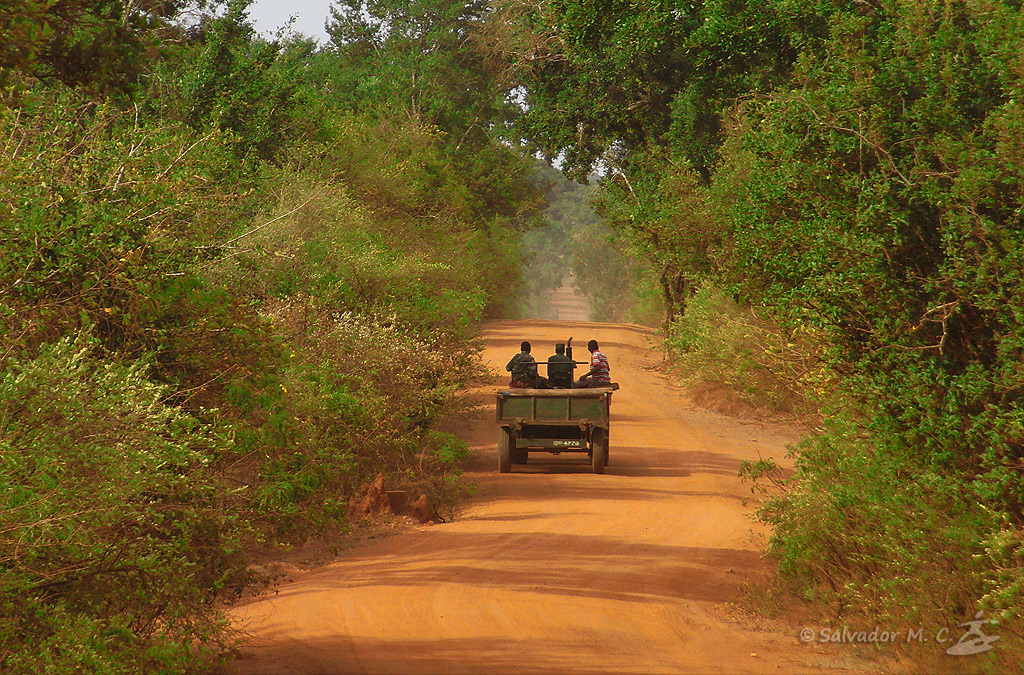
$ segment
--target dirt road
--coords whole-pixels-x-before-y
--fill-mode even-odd
[[[277,594],[234,609],[233,618],[252,635],[251,648],[230,670],[245,675],[261,673],[545,673],[758,673],[843,672],[832,657],[796,640],[795,632],[760,632],[734,619],[728,603],[738,598],[740,586],[761,580],[768,572],[753,538],[766,534],[750,524],[749,489],[736,478],[741,460],[770,455],[781,458],[793,435],[784,429],[747,423],[687,408],[680,394],[656,368],[661,359],[645,329],[622,325],[530,321],[493,323],[483,332],[488,342],[485,358],[495,371],[494,385],[479,393],[487,403],[506,378],[497,374],[523,338],[533,340],[537,357],[546,357],[554,343],[573,335],[581,350],[587,339],[597,339],[610,360],[613,377],[622,387],[613,397],[609,465],[604,475],[592,474],[584,455],[531,456],[529,464],[505,475],[496,472],[496,427],[489,407],[464,430],[475,451],[467,478],[480,486],[469,506],[456,522],[424,527],[355,551],[336,563],[299,574]]]

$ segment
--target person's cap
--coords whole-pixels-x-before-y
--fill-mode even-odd
[[[557,343],[555,346],[555,351],[561,353],[559,352],[564,352],[566,346],[562,343]]]

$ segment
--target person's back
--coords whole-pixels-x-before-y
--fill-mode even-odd
[[[536,386],[538,378],[537,365],[534,357],[530,354],[531,348],[529,342],[525,341],[521,343],[521,352],[512,357],[505,369],[511,373],[510,387],[517,388],[532,388]]]
[[[573,380],[573,371],[575,367],[573,359],[565,354],[565,346],[562,344],[557,344],[555,348],[556,353],[548,358],[547,375],[547,379],[551,386],[558,388],[571,388]]]

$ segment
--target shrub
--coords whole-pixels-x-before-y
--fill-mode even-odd
[[[260,475],[252,478],[259,519],[276,523],[278,535],[311,534],[342,516],[342,508],[361,483],[383,471],[397,487],[413,487],[450,502],[454,494],[447,480],[460,472],[456,461],[466,453],[463,445],[431,428],[439,419],[458,408],[454,397],[466,380],[480,372],[473,344],[459,343],[441,331],[425,337],[392,319],[375,318],[349,313],[325,315],[312,306],[278,303],[269,311],[275,324],[292,330],[298,337],[288,344],[291,361],[282,371],[271,412],[252,446],[264,454]]]
[[[740,306],[715,286],[705,282],[689,300],[684,311],[670,324],[666,347],[673,361],[672,371],[682,376],[684,383],[696,392],[717,387],[736,394],[750,406],[775,414],[814,417],[825,398],[830,378],[819,357],[821,349],[820,339],[808,331],[787,331],[763,318],[752,308]]]
[[[146,362],[121,365],[107,361],[94,342],[83,337],[44,346],[34,360],[8,360],[0,374],[0,591],[0,662],[5,673],[74,672],[136,673],[189,671],[196,655],[222,645],[216,599],[244,580],[237,519],[225,507],[206,467],[230,445],[220,429],[163,402],[170,390],[148,381]]]

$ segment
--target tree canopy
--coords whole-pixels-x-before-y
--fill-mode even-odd
[[[869,594],[875,611],[912,613],[906,605],[945,604],[943,611],[964,611],[977,601],[1012,616],[1020,604],[1024,447],[1021,240],[1024,235],[1020,87],[1024,19],[1019,2],[965,0],[772,0],[765,2],[496,1],[497,22],[484,27],[482,45],[506,84],[525,91],[526,108],[516,125],[549,157],[562,157],[570,174],[583,177],[599,164],[607,171],[601,201],[605,217],[661,275],[673,325],[692,333],[690,312],[707,320],[708,284],[778,324],[789,349],[813,335],[807,382],[831,381],[833,397],[823,400],[824,427],[799,453],[797,478],[761,512],[776,527],[773,548],[785,570],[843,606]],[[953,551],[944,581],[929,577],[935,587],[963,587],[956,599],[937,600],[922,571],[945,550]]]

